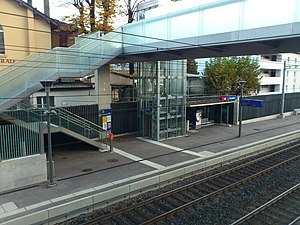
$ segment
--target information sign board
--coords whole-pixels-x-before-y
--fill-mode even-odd
[[[257,107],[261,108],[264,107],[264,100],[258,100],[250,99],[246,99],[242,98],[241,101],[241,105],[244,106]]]

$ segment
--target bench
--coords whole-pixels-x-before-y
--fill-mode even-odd
[[[296,115],[300,114],[300,108],[298,109],[294,109],[294,115]]]

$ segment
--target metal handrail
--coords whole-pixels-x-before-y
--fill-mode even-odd
[[[84,130],[86,130],[89,132],[93,131],[94,132],[98,133],[101,137],[101,139],[104,132],[105,134],[104,140],[105,139],[106,140],[106,144],[107,144],[108,132],[107,130],[100,126],[90,121],[71,112],[65,109],[56,107],[52,107],[53,110],[58,112],[58,117],[59,121],[57,125],[64,127],[62,123],[61,124],[61,119],[65,120],[65,121],[73,124]],[[19,102],[21,103],[18,103],[19,109],[32,113],[35,116],[41,117],[41,121],[43,121],[43,114],[39,114],[35,112],[38,111],[44,111],[44,109],[31,105],[27,104],[23,102]],[[55,124],[55,121],[52,121],[53,124]],[[69,127],[65,127],[68,128],[69,130]]]
[[[96,127],[102,129],[100,130],[106,131],[106,129],[97,124],[94,123],[82,117],[78,116],[78,115],[71,112],[70,111],[63,108],[61,108],[55,107],[57,108],[53,108],[64,113],[69,114],[78,119],[81,121],[83,121],[92,125]]]
[[[63,118],[67,120],[69,120],[77,124],[78,124],[78,126],[83,128],[85,127],[89,127],[89,129],[98,133],[102,138],[102,135],[105,131],[105,140],[107,145],[108,132],[107,129],[104,128],[88,120],[73,113],[65,109],[61,108],[54,108],[54,110],[57,110],[59,115]],[[82,124],[87,124],[87,126],[82,126]],[[71,117],[69,116],[70,114],[71,116]],[[85,123],[82,123],[83,122]]]

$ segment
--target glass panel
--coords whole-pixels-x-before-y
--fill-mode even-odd
[[[167,48],[168,46],[168,35],[168,23],[167,16],[162,16],[158,18],[160,19],[155,19],[145,20],[144,23],[145,28],[144,29],[144,34],[145,38],[142,39],[144,39],[143,44],[146,45],[143,49],[144,51],[151,50],[159,48]]]
[[[257,28],[260,27],[276,25],[282,24],[289,23],[293,22],[294,13],[296,9],[294,3],[296,2],[293,0],[278,1],[270,0],[253,0],[249,1],[244,1],[243,29]],[[299,13],[299,8],[298,11]]]
[[[128,24],[123,27],[123,39],[124,45],[123,43],[124,52],[138,52],[143,50],[144,49],[143,44],[144,46],[144,38],[142,37],[144,34],[143,29],[144,31],[144,26],[143,22],[145,21],[143,21],[136,23]]]
[[[41,80],[56,79],[60,76],[66,76],[71,73],[74,76],[82,77],[110,60],[121,53],[122,49],[122,35],[119,29],[100,38],[100,33],[96,33],[78,38],[76,44],[70,48],[56,48],[48,52],[34,54],[0,71],[0,85],[1,95],[0,104],[11,100],[11,99],[20,95],[24,92],[36,86]]]
[[[180,15],[180,14],[172,16],[170,20],[170,26],[171,28],[169,32],[170,33],[169,37],[171,40],[176,39],[194,37],[199,35],[200,21],[199,12],[200,8],[199,10],[190,12],[186,14]]]
[[[181,123],[185,118],[185,110],[181,110],[185,102],[184,100],[185,96],[184,89],[182,88],[183,82],[183,78],[185,75],[184,65],[186,65],[184,60],[179,61],[173,61],[153,63],[139,63],[139,81],[138,83],[140,91],[138,97],[139,101],[143,107],[139,109],[139,124],[140,122],[139,129],[144,129],[143,132],[139,130],[139,134],[156,140],[160,140],[181,135],[185,133],[185,125]],[[156,71],[156,65],[159,65],[159,71]],[[160,85],[158,90],[156,86],[157,82]],[[150,125],[149,121],[153,121]]]
[[[213,8],[205,9],[202,13],[202,21],[203,21],[201,25],[202,29],[202,35],[206,35],[226,32],[239,30],[239,26],[240,4],[238,1],[238,3],[230,4],[217,7]]]

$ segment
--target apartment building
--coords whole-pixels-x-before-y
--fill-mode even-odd
[[[269,55],[261,55],[257,56],[260,65],[261,71],[261,86],[260,91],[257,95],[275,94],[282,93],[282,89],[284,84],[284,92],[287,93],[300,92],[300,53],[281,53],[283,54]],[[284,69],[284,61],[286,66]],[[285,78],[283,81],[283,77]]]

